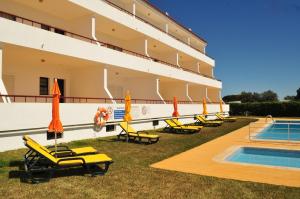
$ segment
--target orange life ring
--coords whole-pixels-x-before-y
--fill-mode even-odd
[[[99,107],[94,117],[94,121],[95,125],[100,126],[98,127],[103,127],[108,119],[109,119],[109,115],[106,109],[105,108],[101,108]]]

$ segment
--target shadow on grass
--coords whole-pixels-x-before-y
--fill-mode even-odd
[[[84,176],[88,175],[93,177],[97,175],[103,175],[106,173],[104,169],[98,166],[95,166],[88,171],[88,170],[81,167],[68,168],[58,169],[49,168],[49,169],[42,171],[37,171],[33,173],[26,172],[24,169],[14,170],[9,171],[9,173],[8,177],[11,179],[16,179],[16,178],[20,179],[20,182],[24,183],[28,183],[32,184],[48,182],[53,178],[58,178],[74,176]],[[93,174],[91,174],[91,171],[93,171]]]
[[[127,142],[126,138],[124,139],[113,138],[109,140],[111,141],[109,142],[116,142],[127,143],[141,145],[149,145],[157,143],[158,142],[150,143],[145,141],[141,141],[129,139]]]

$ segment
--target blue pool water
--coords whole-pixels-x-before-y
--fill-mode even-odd
[[[258,139],[280,140],[289,140],[300,141],[300,121],[285,121],[277,120],[271,125],[267,127],[261,132],[255,136]],[[289,127],[289,131],[288,129]]]
[[[243,163],[254,164],[264,165],[275,166],[289,167],[296,168],[300,168],[300,151],[290,150],[276,149],[272,149],[248,147],[241,147],[236,151],[228,157],[226,159],[227,161]]]

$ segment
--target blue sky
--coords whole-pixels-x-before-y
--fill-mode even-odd
[[[230,94],[236,94],[242,91],[261,92],[270,89],[278,93],[279,97],[282,98],[287,95],[295,95],[297,90],[300,86],[300,0],[200,0],[150,0],[150,2],[157,6],[163,11],[167,11],[171,17],[183,24],[187,27],[191,27],[193,31],[208,41],[207,54],[216,59],[215,76],[223,81],[223,96]]]

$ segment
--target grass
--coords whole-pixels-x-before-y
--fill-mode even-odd
[[[249,119],[240,119],[234,123],[226,123],[220,127],[215,128],[213,127],[203,129],[201,134],[184,135],[166,134],[160,133],[161,137],[161,142],[151,145],[147,145],[113,141],[113,138],[103,138],[72,142],[68,145],[72,147],[91,145],[96,148],[101,152],[105,153],[112,157],[115,163],[111,167],[106,175],[95,177],[81,176],[79,172],[69,176],[67,172],[58,177],[51,178],[50,182],[38,184],[29,184],[20,182],[18,175],[11,175],[19,171],[18,166],[26,150],[23,149],[0,153],[0,169],[4,170],[0,175],[0,196],[7,196],[10,198],[297,198],[300,194],[300,189],[280,186],[224,179],[150,168],[149,165],[209,141],[232,131],[246,125],[253,120]]]

